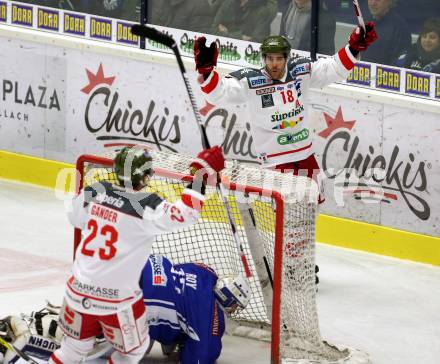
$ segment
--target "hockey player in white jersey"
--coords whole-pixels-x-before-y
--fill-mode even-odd
[[[72,225],[83,230],[83,238],[77,250],[72,269],[72,275],[67,282],[63,306],[61,310],[59,324],[65,334],[60,347],[52,355],[48,363],[80,363],[93,347],[97,335],[103,334],[116,350],[107,363],[138,363],[147,349],[149,340],[147,330],[145,309],[139,282],[139,278],[143,267],[151,250],[152,243],[157,235],[177,230],[196,223],[204,201],[205,179],[224,169],[224,159],[221,148],[217,146],[201,152],[191,165],[191,171],[195,175],[194,180],[183,192],[181,199],[173,203],[169,203],[153,193],[141,192],[142,188],[146,186],[153,173],[153,159],[147,151],[138,147],[126,147],[117,154],[114,160],[114,169],[120,185],[108,183],[97,183],[85,188],[72,202],[68,217]]]
[[[318,177],[320,169],[313,152],[312,143],[313,137],[307,107],[310,87],[321,88],[333,82],[345,80],[354,66],[358,53],[365,50],[378,38],[373,23],[369,21],[365,31],[359,26],[354,29],[346,46],[342,48],[331,58],[322,58],[314,62],[307,58],[290,58],[291,47],[287,39],[282,36],[275,35],[267,37],[261,45],[261,52],[265,65],[262,69],[244,68],[221,77],[214,69],[217,63],[218,50],[215,42],[211,43],[210,48],[206,47],[206,37],[200,37],[195,40],[194,53],[196,68],[200,75],[199,80],[201,88],[207,102],[213,105],[236,104],[246,104],[251,133],[259,161],[263,167],[274,169],[284,173],[306,176],[318,182],[320,190],[318,203],[324,202],[325,198]],[[254,260],[258,260],[256,252],[252,252]],[[315,274],[320,270],[315,265]],[[317,285],[319,280],[317,275],[315,279]]]
[[[149,256],[145,264],[140,281],[146,308],[147,321],[149,326],[150,350],[155,341],[161,344],[163,353],[169,356],[178,346],[179,350],[179,359],[181,364],[213,364],[221,354],[222,346],[222,338],[225,328],[225,316],[245,308],[250,298],[250,288],[244,276],[234,274],[218,277],[214,270],[202,263],[187,263],[172,265],[170,261],[162,255],[155,254]],[[58,324],[59,307],[49,304],[44,309],[34,312],[30,315],[10,316],[0,319],[0,337],[13,345],[25,354],[36,360],[46,362],[59,345],[63,334]],[[111,346],[102,338],[98,338],[94,344],[93,350],[87,353],[87,360],[111,353]],[[17,353],[0,345],[0,364],[27,363]]]
[[[366,33],[359,26],[352,32],[348,44],[330,58],[322,58],[314,62],[307,58],[290,58],[291,47],[286,38],[277,35],[266,37],[261,46],[261,52],[265,65],[262,69],[244,68],[221,77],[214,69],[216,65],[218,53],[216,43],[212,43],[210,47],[206,47],[206,37],[196,38],[194,46],[196,69],[200,73],[199,81],[206,101],[213,105],[236,104],[246,104],[254,145],[260,162],[263,167],[276,169],[284,173],[289,172],[297,175],[300,170],[307,176],[316,180],[319,168],[313,153],[312,142],[312,131],[307,110],[309,87],[320,88],[334,82],[346,80],[357,59],[356,56],[378,38],[372,22],[366,25]]]
[[[250,290],[246,279],[239,275],[231,275],[218,278],[216,273],[209,267],[203,264],[195,263],[188,263],[172,265],[168,259],[161,255],[151,255],[143,271],[141,282],[147,313],[150,339],[162,343],[163,353],[169,353],[175,346],[179,346],[179,363],[184,364],[214,364],[221,352],[222,346],[221,340],[225,329],[224,311],[228,314],[234,313],[238,309],[245,308],[250,298]]]

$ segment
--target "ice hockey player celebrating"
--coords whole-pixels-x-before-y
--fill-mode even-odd
[[[138,363],[143,356],[149,344],[148,332],[144,302],[139,284],[139,277],[151,250],[152,243],[157,235],[177,230],[196,223],[204,201],[205,179],[224,169],[224,159],[221,148],[217,146],[201,152],[191,165],[191,170],[195,175],[194,181],[184,190],[181,199],[173,203],[169,203],[153,193],[141,192],[153,174],[153,161],[151,156],[144,148],[134,147],[126,147],[117,154],[114,160],[114,170],[120,185],[115,185],[107,182],[97,183],[85,188],[73,201],[67,216],[72,224],[83,231],[83,238],[77,250],[72,269],[72,276],[67,281],[64,301],[60,314],[59,325],[66,335],[62,338],[61,347],[52,354],[49,363],[80,363],[92,349],[97,335],[103,334],[116,350],[111,356],[108,363]]]
[[[356,56],[378,38],[372,22],[366,24],[366,32],[360,27],[354,28],[347,45],[331,58],[322,58],[314,62],[307,58],[290,58],[291,47],[286,38],[277,35],[266,37],[261,46],[261,52],[265,65],[262,69],[244,68],[222,77],[213,69],[217,63],[218,50],[215,42],[206,48],[206,37],[196,38],[194,46],[196,69],[200,74],[201,89],[207,102],[214,105],[246,103],[254,145],[260,162],[263,167],[274,168],[284,173],[300,173],[316,180],[319,168],[312,149],[312,132],[306,106],[310,87],[321,88],[333,82],[345,80],[356,62]]]
[[[222,347],[221,340],[225,327],[224,315],[222,310],[229,314],[233,313],[238,309],[245,308],[250,298],[249,286],[245,278],[239,275],[230,275],[219,278],[211,268],[203,264],[189,263],[173,265],[166,257],[159,255],[151,255],[144,269],[141,281],[147,313],[151,343],[157,341],[162,344],[162,348],[165,355],[171,353],[175,347],[179,345],[179,363],[184,364],[213,364],[220,355]]]

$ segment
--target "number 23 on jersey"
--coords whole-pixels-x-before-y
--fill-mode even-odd
[[[113,258],[117,253],[117,249],[115,246],[118,240],[118,232],[114,226],[107,224],[101,227],[100,227],[95,219],[89,219],[87,226],[88,231],[89,229],[89,234],[84,240],[81,252],[84,255],[92,257],[99,253],[99,258],[102,260],[109,260]],[[88,248],[88,245],[94,241],[98,237],[102,238],[98,240],[104,239],[104,242],[101,247],[93,249]]]

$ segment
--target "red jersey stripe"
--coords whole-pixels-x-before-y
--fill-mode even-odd
[[[202,209],[203,205],[203,201],[202,201],[191,195],[187,194],[182,194],[181,200],[185,205],[198,211],[199,211]]]
[[[284,152],[277,153],[273,154],[267,155],[267,158],[277,157],[278,156],[294,153],[302,151],[311,147],[312,145],[312,143],[310,143],[310,144],[304,147],[297,149]]]
[[[217,72],[215,71],[213,71],[213,76],[208,84],[202,87],[201,88],[203,92],[209,94],[217,85],[219,81],[219,76]]]
[[[345,47],[339,50],[338,55],[343,65],[347,70],[351,70],[354,66],[354,64],[347,53],[347,51]]]

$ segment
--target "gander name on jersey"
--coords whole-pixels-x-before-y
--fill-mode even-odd
[[[91,212],[91,214],[98,217],[111,222],[116,223],[117,221],[118,214],[116,212],[104,207],[96,205],[92,205]]]

